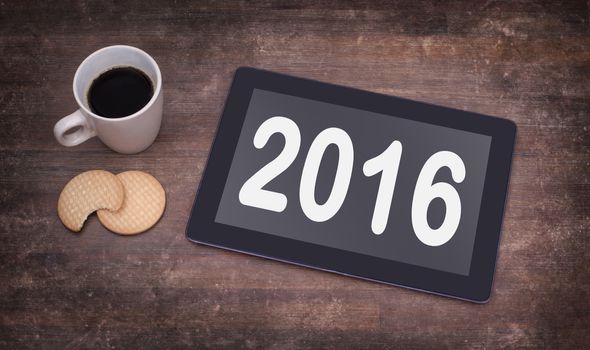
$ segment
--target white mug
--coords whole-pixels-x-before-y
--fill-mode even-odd
[[[77,111],[59,120],[54,127],[54,134],[58,142],[65,146],[75,146],[97,135],[101,141],[114,151],[127,154],[138,153],[149,147],[155,139],[159,131],[162,117],[163,105],[162,82],[161,73],[157,64],[153,58],[145,52],[137,48],[123,45],[116,45],[103,48],[93,53],[82,62],[76,71],[73,82],[73,88],[74,96],[79,107]],[[89,106],[87,95],[88,90],[94,79],[104,72],[115,67],[122,67],[125,66],[135,67],[145,73],[151,81],[154,87],[154,93],[149,102],[140,110],[128,116],[120,118],[106,118],[92,112]]]

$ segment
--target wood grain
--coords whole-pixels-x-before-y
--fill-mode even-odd
[[[276,349],[317,348],[584,348],[590,340],[590,25],[589,2],[509,1],[360,1],[162,2],[156,1],[100,2],[84,0],[58,3],[26,1],[0,3],[0,348],[271,348]],[[184,229],[234,69],[242,65],[252,66],[502,117],[516,121],[519,130],[493,293],[489,304],[478,305],[353,279],[192,244],[184,238]],[[145,152],[133,156],[117,155],[95,139],[73,148],[63,148],[52,137],[52,124],[76,108],[70,85],[77,65],[92,51],[111,44],[127,44],[141,47],[157,59],[164,76],[165,119],[155,144]],[[58,194],[68,180],[81,171],[98,168],[117,172],[129,169],[147,170],[159,179],[167,189],[168,205],[160,223],[146,234],[128,238],[110,234],[91,216],[81,234],[71,234],[60,222],[55,211]]]

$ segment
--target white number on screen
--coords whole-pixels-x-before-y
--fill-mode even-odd
[[[402,144],[398,141],[394,141],[386,150],[379,155],[365,162],[363,168],[363,172],[365,176],[370,177],[382,172],[381,176],[375,204],[371,225],[373,233],[379,235],[384,232],[387,225],[399,166],[402,152]]]
[[[339,210],[342,205],[347,194],[353,167],[354,154],[352,141],[349,136],[344,130],[337,128],[327,128],[317,135],[311,145],[306,158],[301,177],[300,190],[300,203],[303,211],[308,218],[316,222],[323,222],[328,220],[334,216]],[[332,189],[328,199],[324,204],[318,204],[315,200],[315,190],[317,177],[322,158],[327,148],[331,144],[337,145],[339,155],[337,169]]]
[[[413,197],[411,215],[413,228],[416,235],[421,242],[430,246],[439,246],[449,241],[455,233],[459,225],[461,214],[461,203],[459,195],[455,188],[448,183],[440,182],[433,184],[433,180],[437,172],[443,167],[449,167],[453,180],[457,183],[461,183],[465,178],[466,171],[465,166],[462,160],[457,154],[447,151],[440,151],[431,156],[424,165],[418,177]],[[429,225],[427,219],[427,213],[430,202],[436,198],[440,198],[445,202],[446,210],[445,217],[441,226],[436,229],[432,229]]]
[[[299,193],[301,207],[306,217],[315,222],[323,222],[332,218],[340,209],[347,195],[353,170],[354,156],[353,142],[349,136],[343,129],[332,127],[321,131],[313,141],[308,152],[302,171]],[[427,246],[440,246],[447,242],[454,236],[461,218],[461,201],[458,193],[452,185],[444,182],[433,183],[434,177],[442,167],[450,168],[453,181],[457,183],[463,182],[466,172],[464,163],[458,155],[449,151],[440,151],[431,156],[422,167],[415,186],[411,210],[412,225],[417,238]],[[253,142],[255,147],[259,149],[264,148],[272,135],[279,133],[285,138],[284,148],[278,156],[263,167],[245,182],[239,193],[239,201],[244,205],[281,213],[285,210],[288,200],[284,194],[261,189],[267,184],[287,169],[297,157],[301,143],[301,135],[298,127],[290,118],[275,116],[263,122],[256,132]],[[372,232],[377,235],[383,234],[387,226],[402,153],[402,144],[398,141],[393,141],[386,150],[377,156],[366,161],[363,166],[363,174],[368,177],[381,173],[371,224]],[[315,188],[320,165],[327,147],[333,144],[338,148],[338,163],[335,177],[329,197],[323,204],[318,204],[315,199]],[[446,209],[444,221],[437,229],[432,229],[428,223],[427,216],[429,205],[436,198],[441,198],[445,203]]]
[[[277,157],[262,168],[245,182],[239,193],[239,200],[243,205],[250,206],[277,212],[281,212],[285,210],[288,201],[286,196],[281,193],[265,190],[262,187],[286,170],[296,158],[301,144],[301,136],[298,126],[290,119],[279,116],[275,116],[263,122],[256,132],[253,142],[255,147],[259,149],[263,148],[267,143],[271,136],[277,133],[282,134],[285,139],[285,144],[283,149]]]

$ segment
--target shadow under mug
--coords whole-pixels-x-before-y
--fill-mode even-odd
[[[54,125],[54,135],[59,143],[68,147],[77,145],[97,135],[103,143],[116,152],[130,154],[141,152],[150,146],[155,139],[160,129],[163,107],[162,81],[160,69],[154,59],[144,51],[134,47],[122,45],[116,45],[103,48],[93,53],[82,62],[76,71],[73,82],[73,94],[80,109],[60,120]],[[144,72],[151,80],[154,87],[154,93],[149,102],[140,110],[128,116],[120,118],[106,118],[93,113],[89,106],[87,95],[88,90],[94,79],[104,72],[115,67],[123,67],[126,66],[134,67]]]

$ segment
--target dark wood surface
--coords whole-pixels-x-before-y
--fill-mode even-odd
[[[584,348],[590,341],[590,49],[589,3],[585,1],[550,2],[536,1],[374,1],[234,2],[162,2],[148,0],[125,2],[51,2],[8,1],[0,2],[0,348],[215,348],[484,348],[513,347]],[[488,304],[480,305],[363,281],[189,243],[183,234],[196,188],[199,183],[233,71],[242,64],[512,119],[518,126],[518,136],[492,298]],[[164,75],[165,117],[157,142],[145,152],[131,156],[115,154],[95,139],[73,148],[61,147],[51,135],[55,121],[76,109],[70,85],[78,64],[95,49],[119,43],[141,47],[156,58]],[[67,231],[56,216],[56,203],[61,188],[77,173],[98,167],[114,172],[130,169],[148,170],[166,187],[168,203],[163,219],[150,232],[134,237],[121,237],[107,232],[92,215],[79,235]]]

